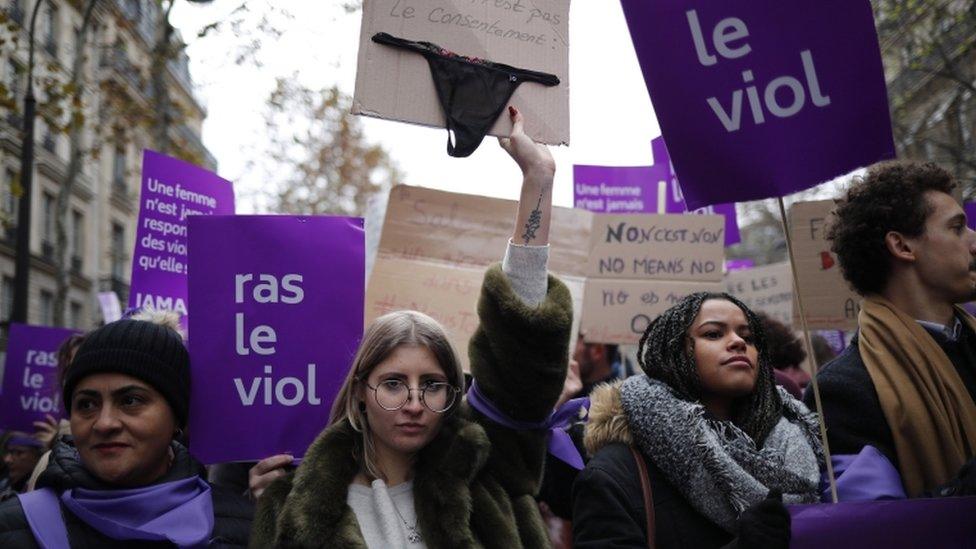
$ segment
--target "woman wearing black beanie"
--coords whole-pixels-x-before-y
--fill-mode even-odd
[[[130,547],[143,544],[184,547],[246,546],[253,512],[250,503],[240,495],[207,484],[204,469],[180,442],[187,420],[190,383],[189,357],[180,335],[175,315],[156,314],[113,322],[90,332],[63,375],[63,401],[70,420],[72,437],[64,437],[54,446],[49,466],[38,479],[37,490],[0,505],[0,547]]]

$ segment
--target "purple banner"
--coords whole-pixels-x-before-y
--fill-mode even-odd
[[[194,334],[189,343],[193,381],[190,406],[190,426],[193,453],[206,464],[257,459],[286,452],[300,458],[318,433],[326,426],[332,402],[353,360],[363,330],[365,279],[365,236],[362,218],[275,216],[196,216],[189,220],[189,298],[194,312],[189,321]]]
[[[971,547],[976,539],[976,497],[950,497],[938,499],[919,499],[788,506],[792,519],[791,549],[818,549],[826,547],[944,548]]]
[[[643,75],[689,207],[753,200],[790,194],[895,155],[883,69],[869,0],[737,0],[728,2],[621,0]]]
[[[976,230],[976,202],[968,202],[963,205],[965,212],[967,216],[967,224],[970,229]]]
[[[751,269],[755,266],[755,262],[750,259],[727,259],[725,262],[725,266],[726,272],[731,272],[741,270]]]
[[[62,414],[61,392],[57,377],[57,350],[63,341],[77,332],[69,329],[27,325],[10,323],[2,387],[0,391],[0,430],[16,430],[31,433],[35,431],[34,422],[43,420],[49,414],[59,419]]]
[[[181,315],[183,328],[187,329],[187,217],[194,215],[218,215],[234,213],[234,196],[232,183],[202,168],[148,149],[144,151],[139,215],[133,256],[129,308],[148,306],[157,309],[175,311]]]
[[[574,165],[574,207],[600,213],[689,213],[662,136],[652,140],[653,166],[619,167],[584,165]],[[699,208],[690,213],[703,214],[719,214],[725,216],[726,226],[726,247],[741,242],[734,203]]]

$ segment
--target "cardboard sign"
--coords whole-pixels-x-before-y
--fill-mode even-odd
[[[364,283],[364,234],[362,218],[277,216],[194,216],[189,219],[190,264],[189,295],[194,311],[189,323],[195,334],[189,345],[193,381],[190,400],[190,430],[193,434],[193,454],[204,463],[259,459],[286,451],[299,458],[327,422],[332,403],[350,367],[362,334]]]
[[[368,284],[366,316],[367,324],[386,312],[407,308],[419,310],[440,321],[448,331],[465,369],[468,367],[467,344],[477,325],[476,309],[485,268],[501,260],[512,232],[517,203],[513,201],[400,185],[391,190],[377,256]],[[574,298],[574,329],[578,327],[592,214],[582,210],[554,207],[551,227],[549,269],[566,284]]]
[[[788,262],[729,272],[724,278],[725,291],[736,297],[752,310],[765,312],[771,317],[789,326],[793,324],[793,288],[792,273]]]
[[[852,290],[843,278],[838,259],[830,250],[830,242],[826,241],[825,233],[834,204],[830,199],[825,201],[800,202],[792,205],[789,215],[790,231],[793,239],[799,288],[809,328],[819,330],[837,330],[852,331],[856,329],[861,298]]]
[[[827,181],[857,168],[895,156],[883,70],[870,2],[863,0],[763,0],[728,2],[621,0],[641,68],[689,208],[781,196]]]
[[[622,280],[591,278],[586,281],[583,306],[584,310],[580,330],[587,342],[596,342],[626,344],[637,344],[643,333],[652,320],[686,296],[697,291],[722,292],[721,282],[654,281],[650,280]]]
[[[408,259],[429,260],[452,264],[486,266],[500,261],[512,232],[517,206],[515,201],[440,191],[426,188],[398,185],[391,190],[379,248],[379,254]],[[587,212],[568,208],[554,207],[550,233],[550,254],[549,267],[552,272],[581,276],[585,273],[586,249],[582,243],[588,242],[592,215]]]
[[[384,257],[374,264],[367,293],[366,312],[367,324],[387,313],[406,309],[419,311],[432,317],[443,325],[459,356],[466,355],[467,343],[479,324],[476,307],[484,275],[484,267],[467,267]]]
[[[674,172],[663,138],[659,137],[652,141],[654,164],[650,166],[620,167],[585,165],[574,165],[574,207],[598,213],[686,213],[724,216],[726,221],[726,247],[741,242],[735,204],[720,204],[689,211]]]
[[[718,216],[694,215],[595,215],[593,224],[586,275],[594,277],[661,280],[721,281],[723,273],[724,220]]]
[[[36,430],[32,423],[44,420],[47,414],[59,419],[62,415],[61,389],[57,377],[57,351],[63,341],[78,331],[67,329],[11,323],[9,333],[2,387],[0,391],[0,429],[21,431],[32,433]]]
[[[170,310],[180,314],[183,328],[187,329],[187,219],[194,215],[234,214],[234,196],[232,183],[204,169],[177,159],[146,149],[144,153],[142,171],[142,184],[132,267],[129,307],[149,307],[159,310]]]
[[[525,130],[535,141],[550,144],[569,144],[569,106],[568,34],[569,0],[552,0],[544,2],[521,0],[456,1],[452,0],[365,0],[363,9],[353,113],[437,127],[445,127],[445,119],[426,59],[421,55],[372,42],[371,37],[380,32],[409,40],[431,42],[458,55],[556,75],[561,82],[558,86],[548,87],[532,82],[521,83],[511,100],[526,115]],[[512,124],[507,116],[501,116],[489,134],[508,136]]]

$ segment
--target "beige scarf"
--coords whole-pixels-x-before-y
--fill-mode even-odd
[[[976,453],[976,405],[948,357],[937,343],[916,320],[899,311],[892,303],[878,295],[864,298],[859,316],[859,346],[860,354],[879,396],[881,407],[893,434],[902,480],[909,495],[916,496],[947,481],[955,475],[964,463]],[[963,319],[970,329],[976,330],[976,319],[958,307],[956,314]]]

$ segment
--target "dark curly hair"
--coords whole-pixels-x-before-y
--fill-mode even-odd
[[[776,369],[783,369],[791,367],[798,367],[803,362],[807,355],[801,340],[790,327],[761,311],[757,311],[756,314],[763,326],[765,334],[766,344],[772,366]]]
[[[726,293],[697,292],[686,297],[653,320],[645,331],[638,345],[638,361],[647,376],[665,382],[680,399],[692,402],[700,400],[701,387],[694,356],[693,341],[688,336],[688,331],[705,301],[712,299],[723,299],[731,302],[742,310],[749,324],[758,352],[758,373],[755,386],[751,394],[734,408],[732,421],[755,441],[757,447],[761,447],[765,439],[782,416],[782,401],[776,388],[762,324],[756,314],[736,298]]]
[[[890,231],[896,231],[908,237],[918,237],[924,233],[926,217],[932,212],[924,194],[929,191],[951,194],[956,185],[951,174],[934,163],[919,163],[895,161],[877,164],[871,167],[863,178],[850,189],[834,210],[834,217],[825,237],[832,242],[831,250],[838,256],[843,275],[855,291],[862,295],[880,292],[887,282],[890,271],[891,258],[885,243],[885,235]]]

